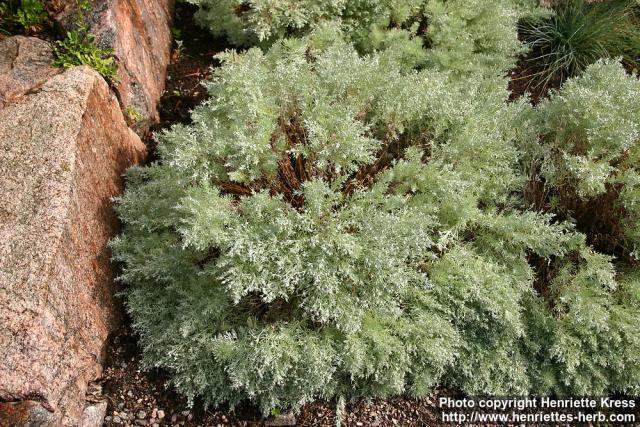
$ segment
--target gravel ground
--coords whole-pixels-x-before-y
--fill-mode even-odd
[[[274,420],[264,420],[256,408],[246,405],[233,410],[217,409],[205,410],[202,404],[198,402],[191,409],[187,404],[186,400],[175,392],[168,383],[168,376],[160,371],[144,371],[139,367],[140,355],[136,338],[126,324],[116,334],[108,351],[106,368],[100,384],[108,405],[104,426],[214,426],[267,426]],[[342,425],[347,427],[418,426],[436,426],[441,425],[438,421],[439,414],[436,405],[436,394],[448,392],[438,389],[432,397],[419,400],[403,397],[398,397],[385,400],[361,401],[347,404],[343,414]],[[331,402],[314,402],[303,407],[299,414],[295,415],[296,426],[334,426],[336,419],[336,404]]]

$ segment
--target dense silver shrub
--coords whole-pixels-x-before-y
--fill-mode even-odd
[[[639,392],[640,382],[640,331],[634,326],[640,306],[640,277],[635,259],[634,233],[611,234],[616,252],[600,251],[589,231],[562,202],[565,192],[586,203],[615,187],[616,204],[610,205],[610,216],[632,222],[638,205],[638,80],[613,63],[597,63],[536,109],[523,100],[508,103],[507,81],[497,71],[511,64],[520,47],[510,41],[486,38],[487,52],[468,47],[476,68],[468,68],[466,61],[442,59],[457,48],[446,38],[428,50],[405,33],[392,30],[381,36],[385,45],[363,56],[342,24],[319,23],[307,37],[280,40],[265,52],[257,48],[220,55],[223,64],[206,84],[211,98],[193,112],[193,124],[176,126],[158,135],[159,162],[129,170],[127,191],[117,206],[126,231],[112,243],[116,259],[123,263],[122,280],[128,284],[127,305],[141,338],[146,364],[170,370],[177,388],[189,397],[201,396],[210,404],[234,403],[250,398],[266,413],[273,408],[296,408],[315,398],[388,396],[403,393],[423,395],[439,382],[476,394]],[[465,3],[453,1],[439,6],[450,9],[463,22]],[[545,196],[542,203],[532,203],[528,188],[533,181]],[[503,6],[490,3],[498,16]]]

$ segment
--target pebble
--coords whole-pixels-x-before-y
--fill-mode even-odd
[[[114,416],[113,421],[114,423],[119,424],[121,423],[121,420],[119,416]]]
[[[112,419],[112,417],[108,415],[109,416],[105,416],[104,420],[106,421],[104,422],[110,422]]]
[[[119,410],[120,409],[123,409],[125,405],[124,402],[119,402],[117,406]]]
[[[152,411],[151,417],[154,418],[158,417],[157,416],[157,410],[155,407]]]
[[[163,419],[165,416],[165,412],[162,410],[158,410],[157,413],[157,418],[159,419]]]
[[[131,390],[130,389],[127,393],[128,398],[129,397],[133,397],[133,394]]]
[[[137,418],[140,419],[145,419],[146,417],[146,413],[143,411],[139,411],[137,414]]]
[[[177,420],[177,418],[178,418],[176,414],[173,414],[171,418],[171,422],[175,424]]]

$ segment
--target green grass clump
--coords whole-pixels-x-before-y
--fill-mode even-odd
[[[535,54],[529,60],[533,71],[532,84],[546,86],[555,80],[563,82],[566,78],[579,75],[587,66],[602,58],[614,58],[621,57],[629,67],[637,67],[640,62],[640,5],[634,0],[613,0],[589,3],[584,0],[563,0],[553,3],[552,14],[542,19],[524,20],[521,25],[520,32],[523,39]]]

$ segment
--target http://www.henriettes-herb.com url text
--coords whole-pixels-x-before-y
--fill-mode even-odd
[[[438,401],[441,422],[465,424],[470,423],[614,423],[628,424],[636,422],[637,401],[633,399],[621,399],[608,397],[588,398],[574,398],[558,399],[547,397],[517,398],[471,398],[457,399],[449,397],[440,397]]]

